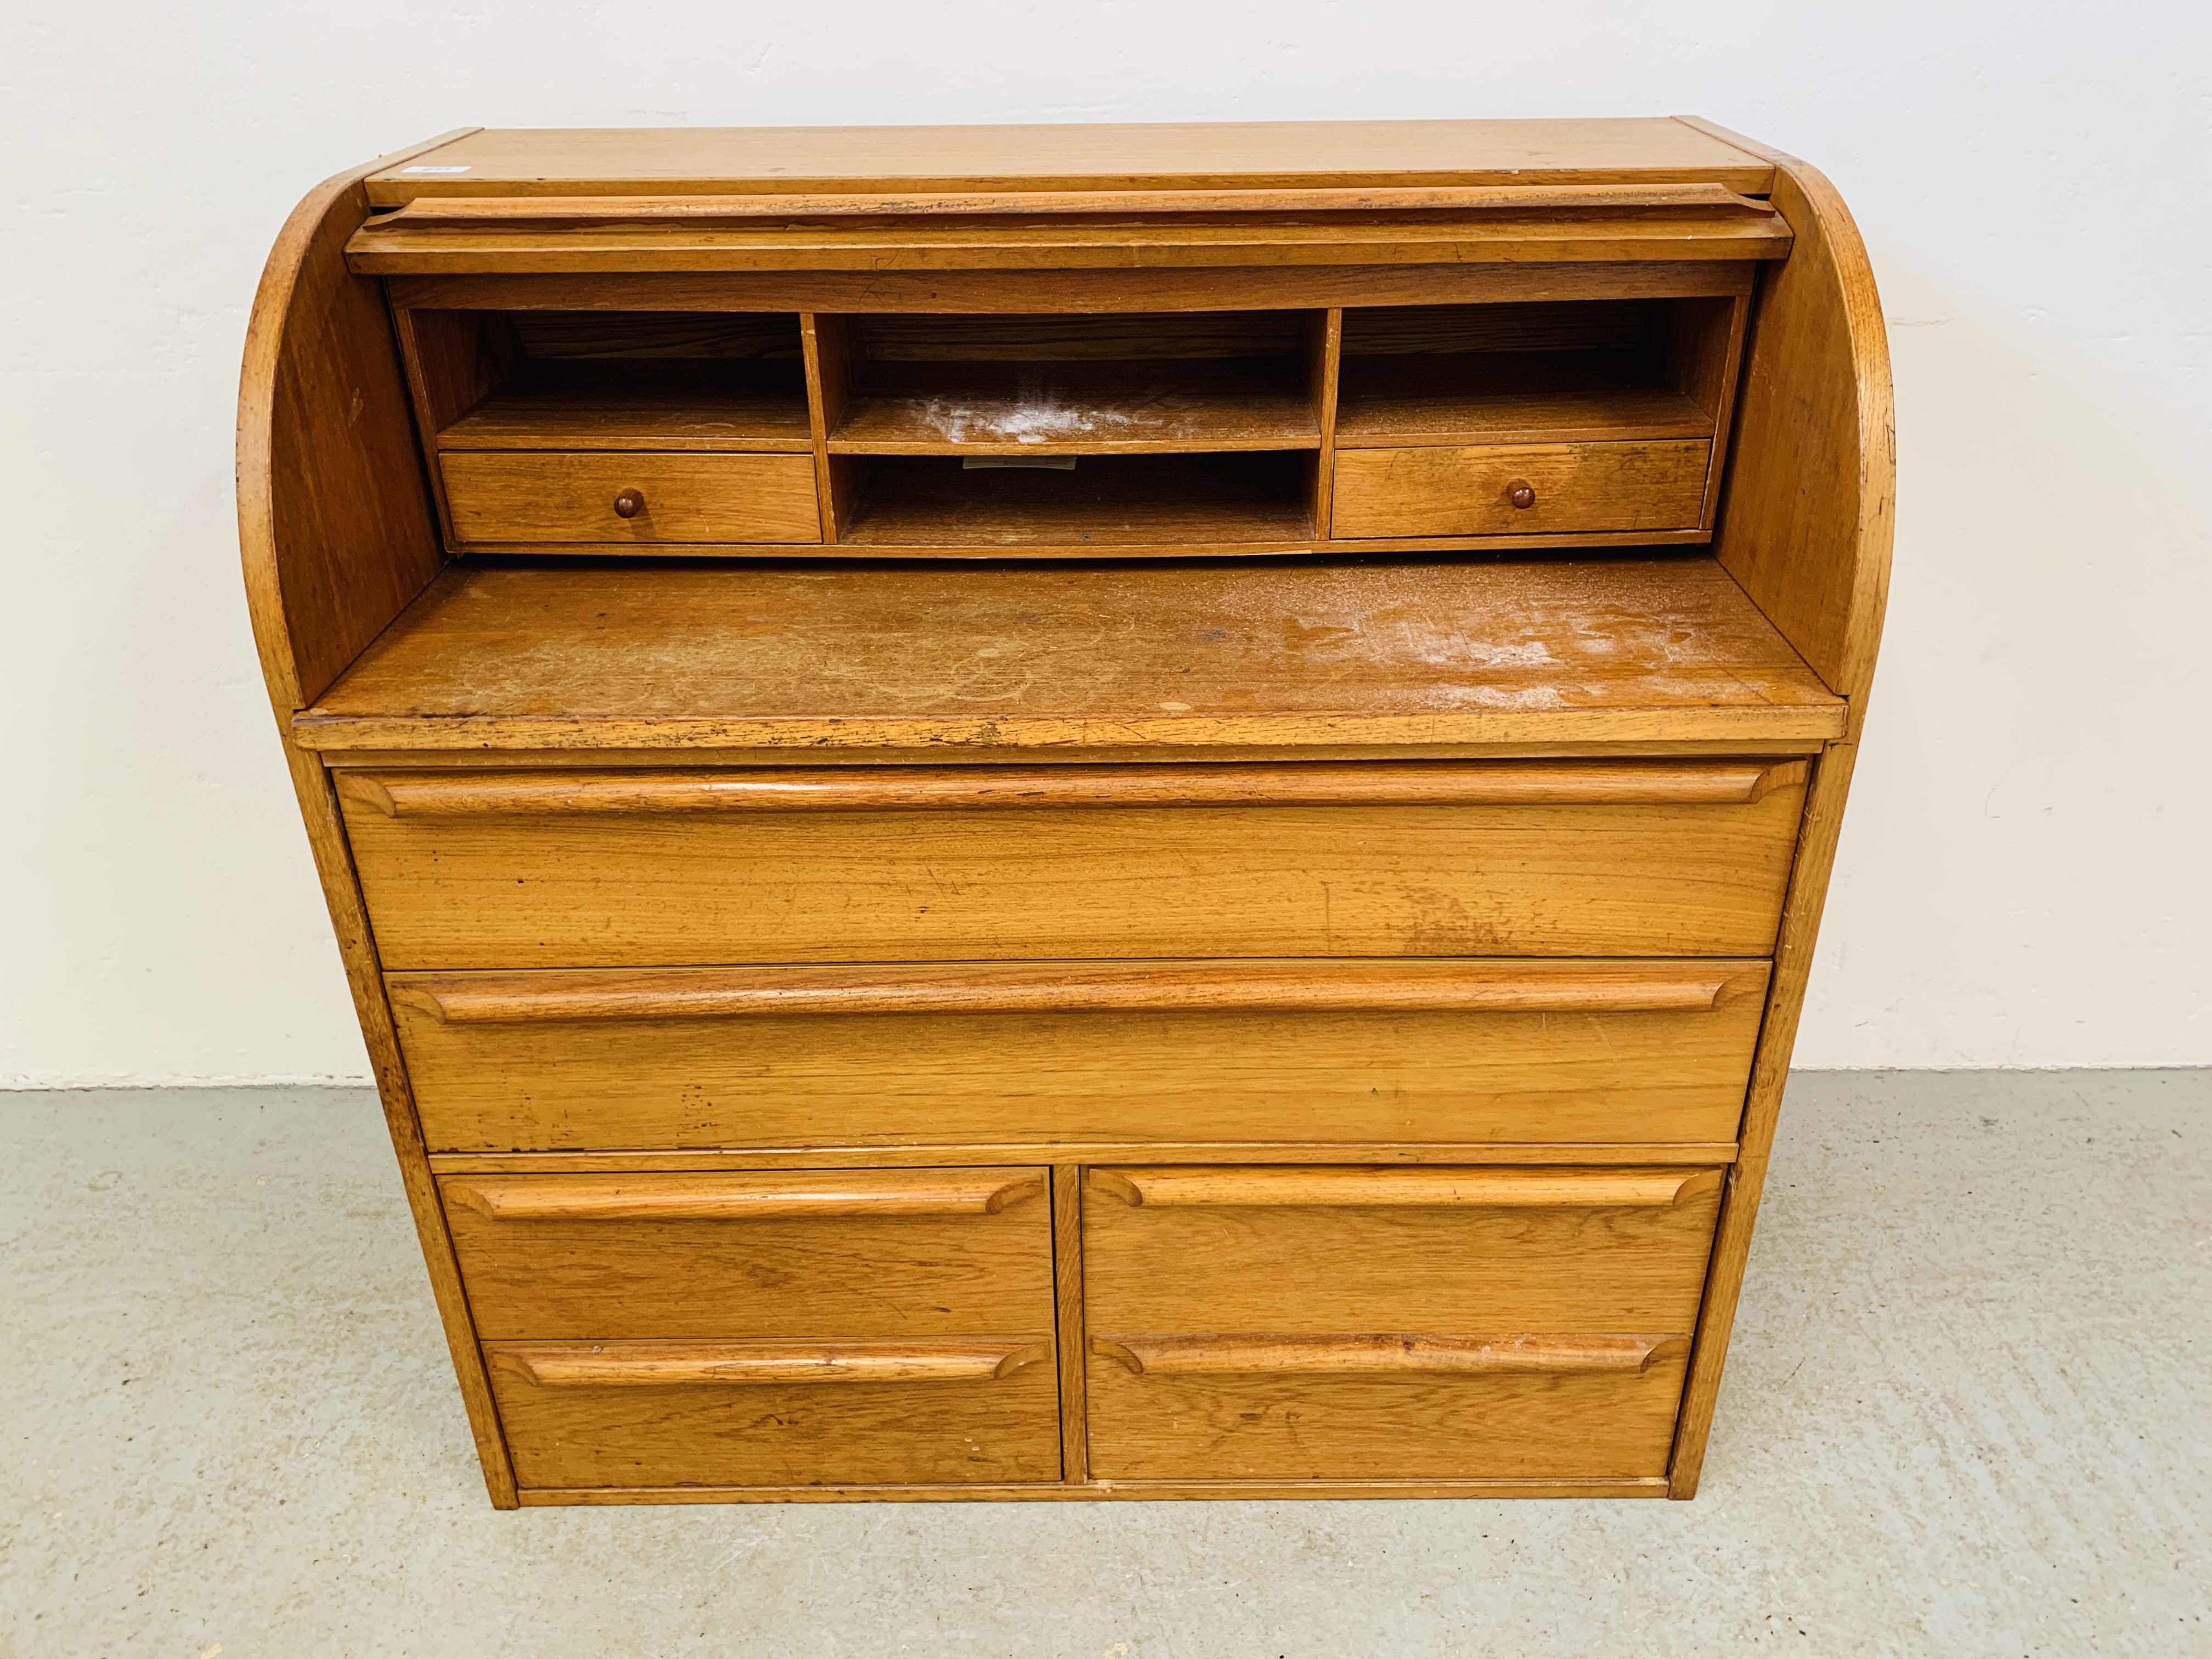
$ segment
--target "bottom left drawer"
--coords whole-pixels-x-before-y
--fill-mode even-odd
[[[1050,1337],[1027,1340],[908,1340],[877,1342],[486,1344],[487,1359],[518,1482],[528,1488],[847,1486],[1056,1480],[1061,1474],[1055,1375]]]
[[[456,1176],[441,1181],[441,1195],[519,1483],[531,1488],[877,1485],[1054,1480],[1060,1475],[1048,1171],[1039,1168],[624,1175]]]

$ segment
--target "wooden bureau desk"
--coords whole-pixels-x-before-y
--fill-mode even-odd
[[[1885,337],[1862,245],[1833,189],[1803,164],[1695,120],[454,133],[337,178],[308,196],[279,236],[253,312],[241,394],[240,534],[259,652],[494,1503],[1258,1495],[1691,1495],[1695,1492],[1873,669],[1889,556],[1893,453]]]

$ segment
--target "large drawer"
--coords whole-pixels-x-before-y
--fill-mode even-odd
[[[1335,459],[1331,533],[1340,538],[1602,532],[1695,529],[1702,516],[1711,446],[1708,440],[1340,449]]]
[[[1091,1469],[1105,1479],[1642,1478],[1663,1474],[1719,1201],[1722,1172],[1708,1169],[1509,1170],[1182,1167],[1092,1170],[1082,1205]]]
[[[1765,956],[1771,949],[1802,802],[1806,763],[1420,763],[1336,766],[1065,767],[623,773],[346,773],[338,781],[349,836],[385,966],[394,969],[1175,956]]]
[[[501,452],[447,452],[439,459],[455,538],[465,544],[802,544],[821,540],[818,501],[811,459],[803,455]]]
[[[677,1174],[466,1176],[444,1178],[440,1188],[477,1332],[483,1339],[703,1340],[1050,1334],[1054,1322],[1050,1212],[1044,1169],[966,1168]]]
[[[1715,1143],[1734,1140],[1763,1007],[1767,964],[1748,960],[1320,959],[392,974],[387,981],[422,1130],[433,1151],[481,1152],[1081,1141]],[[454,1211],[457,1231],[478,1227],[473,1212]]]
[[[488,1369],[518,1482],[526,1488],[878,1485],[1057,1480],[1061,1472],[1056,1372],[1049,1330],[1034,1336],[822,1343],[487,1343]]]

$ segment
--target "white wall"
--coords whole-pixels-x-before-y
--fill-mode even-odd
[[[584,6],[568,0],[395,1],[370,11],[256,0],[185,8],[15,0],[0,70],[7,176],[1,501],[6,754],[0,768],[0,1080],[21,1085],[362,1076],[366,1067],[260,689],[236,574],[229,453],[237,356],[260,261],[289,207],[322,176],[451,126],[1703,114],[1814,159],[1855,205],[1882,281],[1897,359],[1901,474],[1895,585],[1884,660],[1799,1058],[1811,1066],[2142,1065],[2212,1062],[2203,674],[2212,446],[2211,9],[2180,0],[2143,5],[1546,3],[1321,0]]]

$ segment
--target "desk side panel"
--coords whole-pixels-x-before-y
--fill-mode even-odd
[[[1816,169],[1778,156],[1772,198],[1796,234],[1790,259],[1767,270],[1754,314],[1715,540],[1715,556],[1833,691],[1849,697],[1863,693],[1871,678],[1887,592],[1893,520],[1895,426],[1885,322],[1863,240],[1839,194]]]
[[[273,699],[285,713],[314,701],[427,585],[446,562],[412,424],[396,341],[379,284],[346,270],[343,244],[369,211],[359,172],[327,181],[302,201],[277,237],[255,301],[241,376],[238,456],[241,552],[258,644]]]
[[[313,860],[321,882],[490,1496],[495,1508],[517,1507],[514,1479],[439,1202],[381,981],[380,964],[329,776],[313,753],[291,742],[288,725],[432,579],[445,558],[434,529],[387,318],[374,284],[344,272],[342,244],[366,211],[361,179],[461,135],[453,133],[331,179],[308,195],[287,222],[270,253],[250,321],[240,386],[238,483],[241,556],[256,643]]]
[[[1798,234],[1790,263],[1771,275],[1760,301],[1715,552],[1720,562],[1828,685],[1850,701],[1845,734],[1825,750],[1810,789],[1776,951],[1772,987],[1739,1135],[1741,1153],[1726,1192],[1670,1468],[1670,1496],[1681,1500],[1696,1493],[1815,946],[1874,671],[1886,601],[1893,528],[1894,427],[1887,337],[1864,246],[1840,198],[1822,174],[1793,158],[1767,152],[1778,165],[1773,198]],[[1751,149],[1753,142],[1706,127]]]

